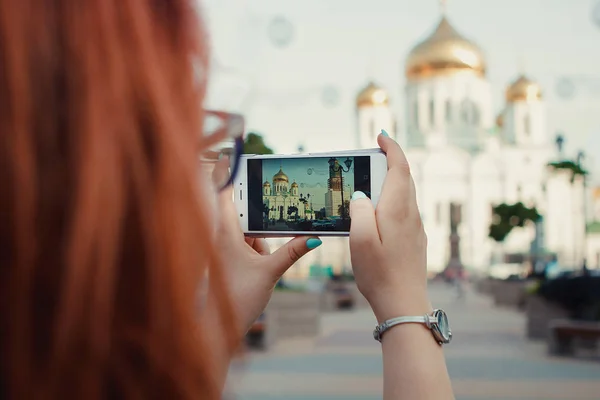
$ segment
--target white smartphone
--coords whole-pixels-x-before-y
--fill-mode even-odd
[[[309,234],[317,234],[321,236],[348,236],[350,228],[349,206],[352,194],[356,191],[362,191],[369,197],[375,206],[379,199],[387,169],[387,161],[384,153],[379,148],[368,150],[343,151],[290,155],[244,155],[241,159],[237,176],[234,182],[234,200],[238,213],[240,223],[245,234],[249,236],[271,237],[294,236]]]

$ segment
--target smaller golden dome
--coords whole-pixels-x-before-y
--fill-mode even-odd
[[[291,186],[293,188],[297,188],[298,186],[298,184],[294,181]]]
[[[388,95],[386,91],[371,81],[364,89],[360,91],[356,99],[356,104],[357,108],[378,106],[387,105],[389,101]]]
[[[542,99],[542,93],[541,86],[535,82],[529,79],[526,76],[522,75],[506,89],[506,101],[510,103],[521,101],[537,101]]]
[[[263,187],[269,187],[271,186],[269,182],[270,181],[265,181],[263,185]]]
[[[273,182],[284,182],[288,183],[289,182],[288,177],[282,170],[281,167],[279,171],[279,172],[273,176]]]
[[[502,128],[504,125],[504,113],[502,112],[498,114],[496,118],[496,126],[500,128]]]

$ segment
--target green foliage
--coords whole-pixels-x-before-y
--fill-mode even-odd
[[[273,150],[266,145],[262,136],[259,134],[251,132],[247,136],[244,142],[244,148],[243,150],[244,154],[274,154]]]
[[[587,225],[587,232],[590,233],[600,233],[600,221],[594,221],[596,222],[592,222]]]
[[[526,207],[523,203],[518,202],[514,204],[506,204],[504,203],[494,207],[493,212],[494,217],[490,227],[488,236],[497,242],[503,242],[512,230],[516,227],[523,227],[528,221],[535,222],[539,220],[541,216],[535,207],[531,208]]]
[[[571,171],[571,182],[574,182],[576,176],[584,176],[588,175],[588,171],[582,168],[580,164],[574,161],[570,160],[561,160],[563,161],[552,162],[548,163],[548,166],[555,170],[564,170]]]

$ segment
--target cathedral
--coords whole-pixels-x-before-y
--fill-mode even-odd
[[[546,127],[546,112],[542,89],[534,80],[524,75],[518,76],[506,87],[504,104],[494,108],[490,83],[486,78],[487,66],[484,53],[477,44],[461,34],[444,15],[430,34],[410,51],[404,64],[405,86],[405,109],[403,115],[395,115],[388,92],[372,81],[358,94],[356,101],[357,130],[356,145],[360,148],[377,147],[376,136],[384,128],[402,145],[410,164],[417,191],[417,198],[428,239],[428,262],[430,271],[441,271],[448,265],[450,254],[450,216],[451,204],[461,209],[458,230],[460,256],[464,266],[482,270],[499,261],[499,254],[528,254],[534,239],[542,242],[541,247],[555,254],[562,265],[579,266],[586,256],[585,186],[582,179],[572,179],[568,172],[552,170],[547,164],[560,159],[554,136]],[[488,237],[494,206],[504,203],[513,204],[518,202],[536,208],[543,218],[539,225],[513,229],[503,243],[497,243]]]
[[[505,262],[522,262],[531,251],[533,245],[556,258],[561,266],[579,268],[586,260],[588,268],[600,268],[600,223],[586,217],[600,207],[600,190],[586,187],[584,179],[568,170],[551,168],[549,164],[566,159],[553,133],[546,128],[547,115],[542,88],[532,78],[522,74],[506,86],[504,104],[492,104],[492,89],[487,77],[488,66],[483,50],[473,41],[460,33],[443,14],[434,29],[407,54],[403,69],[405,80],[403,110],[393,109],[393,96],[374,81],[368,82],[356,97],[356,148],[363,149],[378,147],[376,137],[383,128],[401,144],[409,161],[417,192],[417,199],[428,240],[428,271],[434,275],[449,266],[452,252],[458,253],[463,266],[486,273],[492,265]],[[536,208],[542,218],[538,223],[517,227],[500,244],[489,238],[490,226],[494,218],[493,207],[502,204],[514,204],[518,202]],[[339,272],[350,268],[347,239],[324,239],[324,248],[310,253],[299,262],[295,274],[306,276],[311,265],[326,265]],[[459,221],[454,221],[452,210],[458,210]]]
[[[279,221],[281,222],[299,218],[300,219],[308,218],[312,220],[312,215],[310,215],[307,202],[302,199],[299,192],[299,185],[294,181],[290,186],[288,177],[283,171],[281,167],[280,170],[273,176],[272,185],[268,180],[263,183],[263,204],[265,208],[265,213],[269,221]]]

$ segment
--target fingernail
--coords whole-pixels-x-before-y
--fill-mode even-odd
[[[320,239],[316,238],[309,238],[306,242],[307,248],[310,250],[314,249],[318,247],[322,244],[322,241]]]
[[[386,136],[384,137],[389,137],[389,134],[385,131],[387,130],[382,129],[381,131],[381,135]]]
[[[352,201],[358,200],[361,199],[367,198],[366,194],[361,191],[355,191],[352,196]]]

